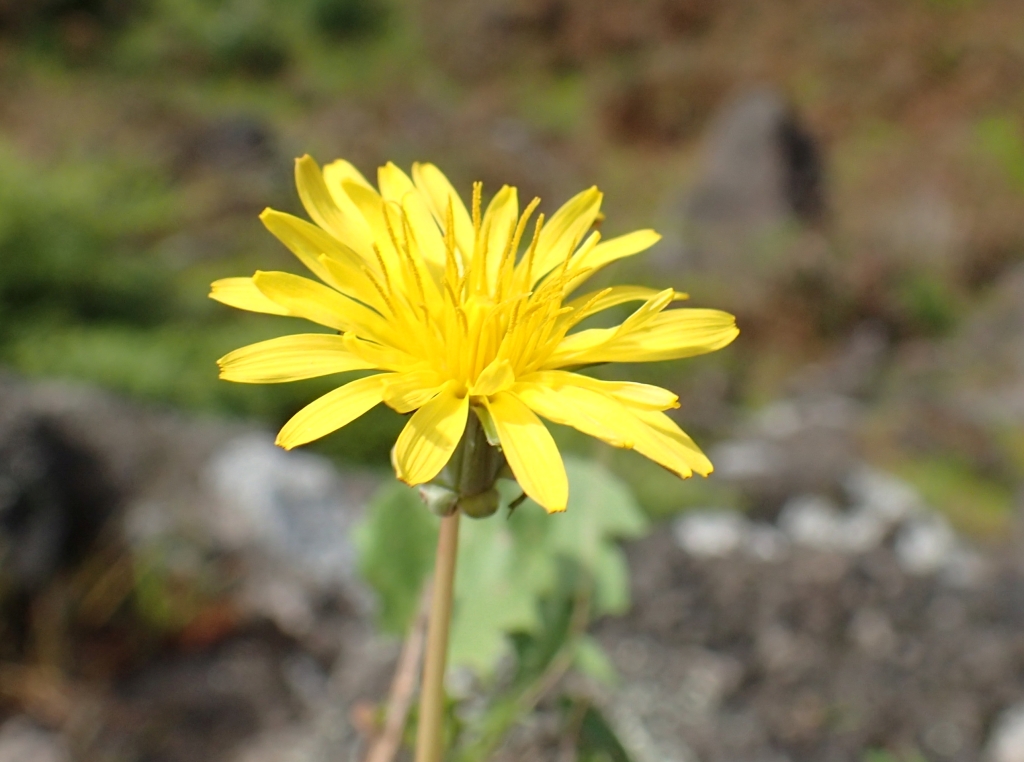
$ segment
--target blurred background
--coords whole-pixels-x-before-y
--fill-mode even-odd
[[[559,443],[631,493],[636,522],[606,533],[631,537],[623,549],[632,601],[595,609],[589,638],[610,677],[599,690],[566,674],[474,759],[750,762],[833,760],[1024,760],[1024,571],[1019,564],[1024,467],[1024,3],[1003,0],[0,0],[0,749],[1,762],[287,762],[361,759],[376,736],[400,640],[379,630],[383,581],[372,573],[365,507],[388,477],[388,453],[403,419],[383,408],[292,457],[272,447],[272,431],[337,379],[258,387],[217,381],[215,360],[233,348],[292,330],[279,318],[240,313],[206,299],[213,279],[297,266],[256,218],[265,205],[302,215],[291,176],[294,157],[347,158],[371,178],[380,163],[436,162],[465,194],[478,178],[487,196],[508,182],[549,210],[593,183],[605,191],[605,236],[653,226],[665,237],[651,252],[617,266],[607,279],[687,290],[692,304],[734,311],[743,332],[728,350],[687,361],[615,369],[613,377],[658,382],[682,396],[676,419],[713,457],[713,477],[680,482],[646,461],[558,430]],[[474,706],[503,693],[499,677],[455,682],[455,728],[474,728]],[[379,551],[388,563],[423,565],[399,545]],[[416,604],[406,606],[390,628],[401,634]]]

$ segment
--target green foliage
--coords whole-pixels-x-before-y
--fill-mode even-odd
[[[646,529],[646,520],[625,484],[599,464],[570,457],[565,460],[570,483],[570,500],[566,513],[551,515],[529,500],[509,514],[506,510],[484,520],[462,519],[449,657],[450,665],[470,668],[489,691],[485,710],[470,722],[459,719],[458,707],[453,707],[448,728],[457,761],[474,762],[487,759],[510,728],[542,698],[552,679],[573,668],[601,684],[615,681],[614,669],[598,643],[584,632],[594,616],[624,613],[629,604],[628,570],[616,539],[640,536]],[[362,574],[378,594],[380,626],[391,633],[405,632],[415,613],[423,585],[432,571],[438,520],[426,510],[415,491],[397,484],[380,490],[356,534]],[[582,705],[569,721],[578,725],[581,759],[629,760],[608,724],[596,709]],[[503,506],[518,496],[518,489],[502,483]],[[495,669],[509,654],[514,656],[512,672],[503,669],[500,680]]]
[[[611,726],[601,712],[589,705],[583,714],[579,729],[578,758],[581,762],[630,762],[630,758]]]
[[[378,620],[380,627],[388,632],[402,635],[415,615],[423,584],[431,572],[438,532],[438,518],[426,510],[416,491],[396,482],[390,482],[371,499],[365,519],[357,528],[354,538],[359,555],[359,571],[375,590],[379,600]]]
[[[166,270],[157,262],[139,257],[132,240],[159,229],[172,202],[166,188],[155,175],[135,166],[71,164],[45,170],[17,158],[13,150],[0,143],[0,231],[0,324],[6,330],[17,324],[53,318],[68,320],[116,320],[151,326],[165,318],[173,308],[173,294],[167,285]]]
[[[904,278],[897,290],[896,299],[911,328],[926,335],[937,336],[947,334],[955,327],[959,314],[959,303],[946,282],[933,274],[919,272],[911,274]]]
[[[862,762],[925,762],[925,758],[919,752],[914,751],[904,754],[896,754],[890,751],[883,749],[873,749],[865,752]]]
[[[977,144],[983,155],[993,162],[1004,175],[1008,183],[1019,193],[1024,193],[1024,135],[1019,120],[1009,117],[990,117],[979,123],[976,129],[976,138]]]
[[[948,517],[960,530],[979,537],[999,537],[1005,534],[1012,515],[1014,495],[1013,489],[1008,485],[997,482],[978,473],[977,469],[959,459],[950,457],[935,457],[912,460],[897,466],[897,472],[913,484],[921,493],[927,502]]]
[[[451,663],[470,667],[480,675],[488,676],[508,649],[510,633],[536,635],[546,630],[541,604],[545,597],[565,598],[565,580],[587,579],[592,588],[591,610],[595,615],[623,613],[628,608],[628,575],[625,560],[614,539],[639,536],[646,528],[645,518],[625,486],[601,466],[569,457],[565,460],[571,486],[568,511],[550,516],[532,501],[526,501],[510,517],[476,521],[464,519],[462,524],[451,637]],[[407,628],[420,590],[431,569],[437,527],[413,490],[392,486],[377,496],[358,534],[362,570],[380,598],[381,625],[393,632]],[[584,656],[584,664],[597,664],[595,659]],[[505,501],[516,497],[505,490]]]
[[[310,5],[311,22],[314,28],[331,38],[346,39],[364,36],[381,31],[388,17],[387,9],[377,0],[311,0]]]
[[[168,66],[202,75],[241,75],[258,79],[275,77],[287,69],[292,63],[305,57],[310,49],[346,40],[368,37],[383,31],[389,10],[380,0],[197,0],[153,0],[144,22],[136,24],[118,46],[117,56],[123,65],[151,69]]]
[[[25,160],[0,141],[0,259],[0,362],[28,375],[80,379],[139,399],[172,403],[188,409],[255,417],[277,426],[309,401],[337,386],[337,375],[296,384],[246,385],[219,381],[215,360],[234,348],[285,333],[289,320],[241,313],[205,299],[208,278],[175,267],[154,243],[181,226],[183,204],[156,171],[108,156],[106,162],[67,161],[48,168]],[[351,460],[384,463],[403,420],[382,407],[357,420],[342,437],[330,437],[316,447],[322,451]]]

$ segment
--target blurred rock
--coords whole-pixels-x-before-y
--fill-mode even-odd
[[[317,599],[345,592],[353,603],[366,603],[367,594],[355,572],[355,553],[349,533],[375,481],[344,479],[326,458],[302,452],[286,452],[274,445],[270,435],[252,433],[231,440],[210,458],[205,476],[214,496],[208,516],[210,538],[221,550],[240,553],[248,559],[249,571],[239,597],[246,609],[269,617],[285,631],[299,637],[313,629]]]
[[[773,526],[762,522],[751,522],[739,512],[722,509],[703,511],[690,511],[673,523],[673,534],[678,545],[690,555],[700,558],[722,558],[737,553],[743,553],[752,558],[767,562],[775,561],[783,557],[788,550],[789,542],[785,535]]]
[[[774,519],[789,495],[805,493],[833,494],[841,490],[843,481],[857,462],[854,432],[859,415],[859,406],[849,398],[833,395],[798,397],[773,403],[763,408],[736,438],[720,444],[712,450],[711,457],[716,466],[716,476],[742,489],[750,498],[755,507],[755,516]]]
[[[953,554],[957,547],[957,541],[952,529],[942,517],[935,514],[931,514],[913,520],[902,527],[896,537],[895,546],[896,555],[902,567],[911,574],[926,574],[933,573],[940,569]]]
[[[913,487],[897,477],[866,465],[862,465],[851,471],[845,480],[844,485],[849,500],[854,510],[859,510],[876,515],[887,522],[894,523],[918,514],[925,507],[921,496]]]
[[[820,214],[824,207],[821,159],[814,141],[797,120],[789,105],[777,91],[765,88],[743,92],[725,104],[709,126],[706,138],[704,174],[693,190],[688,211],[694,225],[734,225],[746,228],[757,228],[780,224],[793,216],[810,219]]]
[[[65,744],[57,734],[42,729],[36,726],[27,717],[13,717],[0,725],[0,762],[70,762],[71,757]]]
[[[767,268],[777,269],[783,262],[767,261],[765,245],[782,233],[793,221],[816,222],[822,218],[826,205],[822,158],[816,142],[780,93],[767,87],[743,91],[725,103],[712,118],[704,133],[701,169],[682,202],[674,202],[665,226],[667,242],[661,258],[676,256],[679,264],[703,273],[735,278],[765,277]]]
[[[1000,714],[992,732],[986,751],[985,762],[1024,762],[1024,704],[1016,704]]]
[[[742,515],[731,511],[707,511],[705,512],[690,512],[675,522],[673,528],[677,542],[687,553],[699,557],[722,557],[739,550],[749,534],[748,522]]]
[[[788,390],[795,396],[822,395],[836,395],[857,398],[861,398],[872,390],[882,370],[890,343],[882,326],[872,322],[865,322],[855,327],[849,336],[827,360],[807,366],[797,371],[787,384]]]
[[[782,759],[805,761],[828,759],[857,762],[868,749],[918,748],[924,758],[940,760],[1017,760],[993,749],[1010,749],[1017,733],[1009,719],[996,724],[990,741],[985,732],[1005,708],[1024,700],[1024,687],[1016,677],[1024,666],[1015,611],[1024,573],[1011,558],[1000,569],[1000,585],[988,569],[984,584],[963,588],[947,572],[956,549],[931,574],[909,573],[889,542],[865,548],[792,545],[770,565],[738,550],[726,555],[689,553],[678,546],[680,522],[629,547],[634,608],[629,617],[604,621],[597,632],[622,678],[621,700],[655,746],[669,756],[706,762]],[[886,480],[862,470],[858,490],[872,492]],[[894,524],[910,526],[921,520],[916,510]],[[830,719],[830,711],[841,711],[844,719],[841,732]],[[829,516],[844,518],[840,505],[831,505]]]
[[[82,386],[50,382],[34,383],[0,376],[0,524],[6,592],[24,590],[24,650],[35,652],[44,631],[46,653],[65,654],[71,691],[79,672],[109,685],[111,693],[95,700],[87,733],[74,732],[85,759],[178,762],[228,758],[237,751],[265,759],[273,739],[301,733],[322,760],[324,749],[358,743],[343,714],[352,701],[382,696],[397,647],[374,637],[365,590],[356,580],[350,530],[378,478],[339,471],[328,460],[305,452],[288,453],[273,445],[273,435],[244,426],[197,420],[128,402]],[[44,735],[19,735],[0,729],[0,762],[7,748],[40,748]],[[13,696],[30,713],[37,701],[28,687]],[[18,751],[12,762],[34,762],[28,751]],[[17,656],[4,639],[4,660]],[[68,576],[83,589],[68,588]]]
[[[73,565],[87,552],[107,519],[118,507],[119,491],[104,468],[101,459],[51,416],[31,414],[0,393],[8,404],[0,406],[0,568],[9,591],[38,592],[54,574]]]
[[[988,426],[1024,422],[1024,265],[1019,265],[1001,278],[982,306],[944,348],[940,357],[936,357],[936,368],[946,377],[952,376],[955,383],[952,387],[957,390],[955,402],[970,414],[974,420]]]
[[[867,512],[843,513],[828,499],[818,495],[800,495],[787,501],[779,516],[778,522],[780,527],[794,543],[820,549],[847,552],[865,552],[877,546],[885,535],[888,526],[880,519]]]

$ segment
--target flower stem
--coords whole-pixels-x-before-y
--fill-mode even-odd
[[[442,519],[436,558],[427,642],[421,691],[415,762],[442,762],[444,750],[444,680],[453,597],[454,579],[457,554],[460,511],[456,511]]]

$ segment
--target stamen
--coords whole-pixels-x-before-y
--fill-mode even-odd
[[[479,235],[481,222],[482,183],[483,182],[477,181],[473,183],[472,202],[472,214],[474,230],[477,235]]]
[[[399,243],[391,222],[390,216],[388,213],[388,207],[392,202],[383,202],[383,215],[386,228],[396,252],[402,253],[402,248]],[[399,215],[404,219],[404,213],[399,209]]]
[[[536,251],[539,241],[541,232],[545,218],[543,212],[538,216],[532,241],[525,258],[525,284],[524,288],[529,288],[532,283],[532,269]]]
[[[539,197],[534,197],[520,217],[514,230],[506,244],[497,273],[497,289],[496,296],[499,300],[503,297],[505,289],[510,285],[509,281],[514,271],[515,258],[526,226],[530,217],[540,202]]]
[[[396,311],[394,306],[388,294],[371,270],[365,264],[361,268],[364,273],[378,292],[384,302],[392,314],[395,315]]]
[[[568,322],[565,328],[566,332],[584,319],[590,316],[589,311],[592,306],[614,289],[609,287],[598,292],[574,312],[573,316]]]
[[[453,308],[458,308],[460,302],[456,295],[456,293],[450,281],[446,280],[444,284],[445,291],[451,300]]]
[[[392,291],[392,287],[384,259],[377,244],[373,242],[372,247],[381,269],[388,291]]]
[[[474,266],[476,270],[474,274],[475,283],[470,284],[471,290],[481,293],[486,293],[488,284],[487,271],[487,265],[490,236],[490,232],[493,226],[493,217],[487,219],[487,224],[484,230],[482,230],[475,243]]]
[[[446,269],[445,278],[446,282],[453,282],[457,281],[458,275],[458,263],[455,256],[456,242],[454,228],[454,214],[452,197],[449,195],[446,219],[444,242],[446,249]]]
[[[412,271],[417,287],[422,302],[426,302],[425,290],[418,266],[412,253],[412,248],[410,242],[418,247],[415,235],[407,216],[402,214],[403,232],[405,246],[402,251],[405,256],[405,261],[408,269]]]

